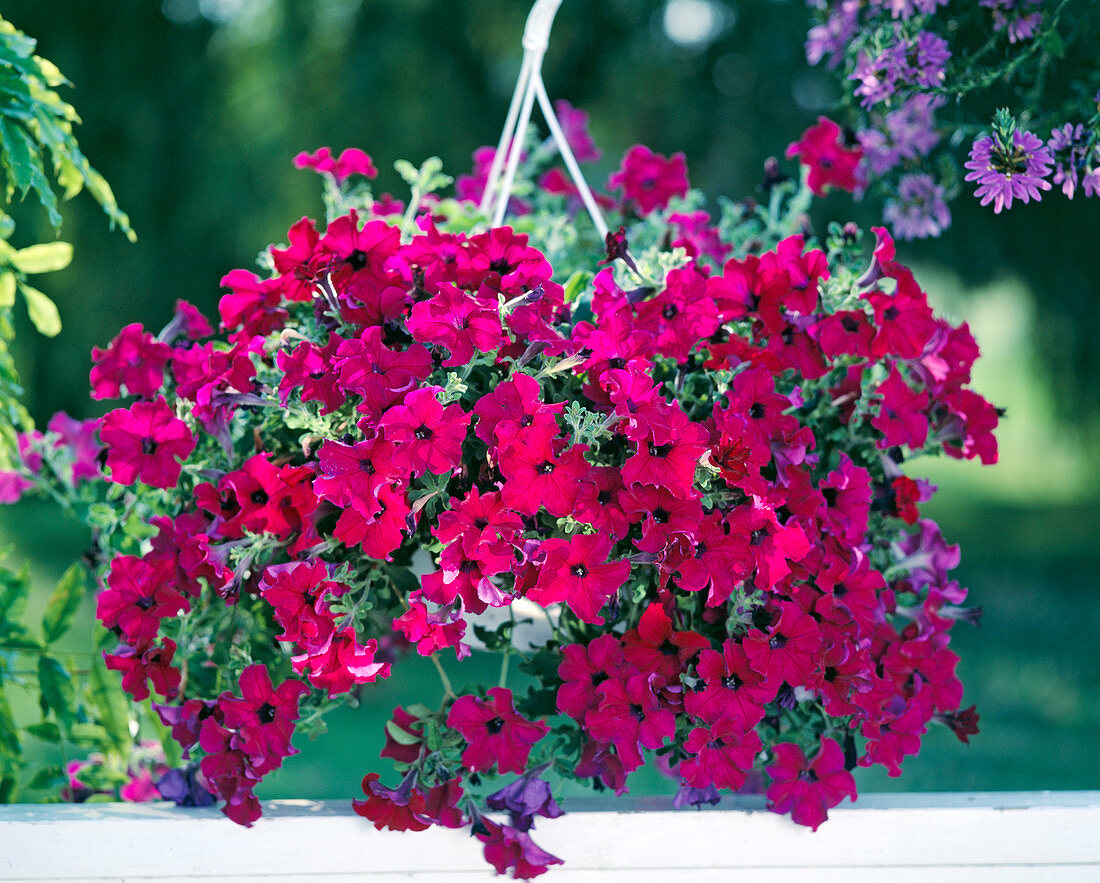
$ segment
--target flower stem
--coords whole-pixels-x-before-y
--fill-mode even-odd
[[[444,703],[449,699],[456,698],[451,682],[436,654],[433,653],[430,658],[437,671],[444,689]]]

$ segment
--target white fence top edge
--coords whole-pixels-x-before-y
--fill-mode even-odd
[[[1075,808],[1100,807],[1100,790],[1072,791],[941,792],[886,792],[862,794],[856,803],[844,802],[829,813],[865,810],[903,809],[990,809],[1001,810],[1046,807]],[[0,822],[75,821],[79,819],[139,819],[224,818],[217,807],[197,808],[181,808],[166,802],[147,803],[24,804],[0,805]],[[670,797],[604,798],[577,798],[562,801],[563,810],[576,813],[628,814],[642,812],[692,812],[763,811],[767,808],[763,795],[727,795],[716,807],[705,806],[697,810],[673,810]],[[350,800],[286,800],[263,800],[264,816],[273,819],[327,816],[354,816]]]

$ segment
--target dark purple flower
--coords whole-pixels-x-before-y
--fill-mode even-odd
[[[507,810],[510,814],[512,827],[520,831],[529,831],[533,825],[535,816],[540,815],[551,819],[564,814],[554,800],[549,783],[538,777],[547,767],[547,763],[526,772],[507,786],[488,796],[486,805],[495,810]]]
[[[204,785],[198,763],[192,763],[183,769],[169,769],[155,784],[155,788],[165,800],[170,800],[180,806],[192,806],[199,807],[212,805],[216,798]]]
[[[693,806],[698,807],[705,803],[713,806],[720,802],[721,796],[713,784],[709,784],[702,788],[696,788],[683,782],[673,801],[673,807],[678,810],[686,806]]]
[[[1024,202],[1041,199],[1040,190],[1049,190],[1052,186],[1046,179],[1050,173],[1053,160],[1050,149],[1034,134],[1017,129],[1012,133],[1011,144],[1006,144],[997,136],[986,136],[974,142],[966,168],[971,170],[964,180],[979,182],[975,194],[984,206],[993,202],[995,214],[1011,206],[1014,198]]]

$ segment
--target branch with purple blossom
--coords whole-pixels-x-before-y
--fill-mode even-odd
[[[907,239],[937,236],[951,224],[948,203],[963,192],[956,148],[969,143],[965,181],[974,183],[973,196],[998,213],[1019,202],[1037,201],[1054,186],[1068,199],[1100,193],[1100,74],[1095,61],[1100,55],[1096,9],[1088,3],[1069,0],[981,0],[976,4],[949,4],[944,0],[828,0],[806,0],[816,16],[805,45],[810,64],[823,63],[840,80],[842,96],[835,114],[845,125],[849,140],[863,150],[859,189],[883,199],[883,216],[897,237]],[[990,100],[1012,107],[994,112]],[[983,129],[982,120],[993,118],[992,129]]]

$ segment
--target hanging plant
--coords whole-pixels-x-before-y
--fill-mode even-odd
[[[789,150],[804,162],[797,182],[770,165],[760,201],[725,202],[713,218],[690,186],[685,161],[633,146],[601,194],[584,185],[577,163],[598,157],[579,111],[547,101],[535,63],[521,79],[506,135],[446,199],[440,162],[397,165],[413,193],[407,205],[372,194],[373,160],[360,150],[299,155],[325,181],[326,223],[303,218],[261,256],[261,273],[234,269],[223,280],[219,333],[188,303],[156,337],[134,324],[93,357],[92,396],[135,399],[101,419],[97,444],[65,443],[53,433],[27,439],[20,478],[78,503],[94,528],[106,665],[136,702],[150,698],[175,766],[155,782],[160,795],[187,805],[217,802],[232,820],[250,826],[262,813],[254,788],[294,753],[295,734],[319,732],[323,715],[389,678],[407,682],[409,700],[386,725],[386,748],[396,774],[367,772],[355,810],[381,828],[469,827],[497,871],[530,878],[561,862],[530,839],[535,818],[561,815],[554,793],[567,779],[622,795],[636,770],[651,762],[679,783],[676,806],[716,803],[723,791],[764,791],[771,808],[815,829],[844,797],[856,798],[853,768],[878,764],[895,776],[933,722],[946,724],[964,741],[977,730],[973,708],[965,709],[948,638],[967,594],[949,575],[960,554],[918,510],[935,489],[902,471],[908,460],[932,453],[995,462],[998,411],[968,386],[978,348],[968,330],[937,317],[881,227],[871,256],[851,224],[814,237],[805,214],[815,191],[849,185],[851,156],[824,122]],[[500,679],[457,692],[450,677],[474,651],[500,656]],[[432,659],[444,695],[439,706],[402,669],[412,653]],[[538,96],[553,136],[540,144],[526,124]]]

